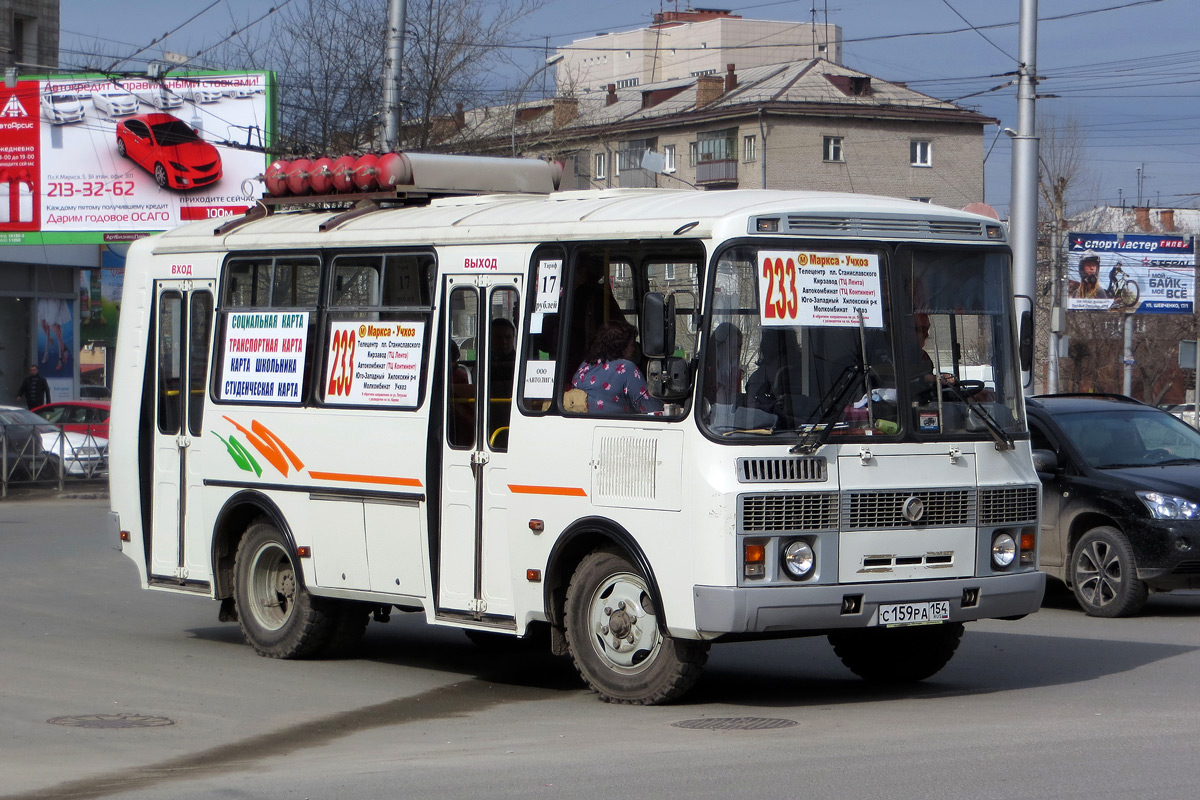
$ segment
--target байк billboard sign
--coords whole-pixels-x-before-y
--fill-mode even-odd
[[[1195,295],[1195,255],[1194,236],[1071,232],[1068,236],[1069,309],[1110,311],[1125,313],[1193,314]]]
[[[160,81],[138,78],[112,80],[102,76],[53,77],[20,80],[14,88],[0,87],[0,243],[18,244],[103,242],[134,238],[141,232],[162,231],[188,221],[240,214],[253,203],[243,193],[243,182],[263,172],[269,133],[272,81],[269,73],[205,73],[166,77]]]

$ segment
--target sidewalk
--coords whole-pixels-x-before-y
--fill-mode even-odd
[[[58,490],[56,483],[31,483],[9,484],[7,497],[0,499],[0,503],[59,499],[86,500],[107,499],[109,495],[107,478],[89,480],[74,480],[65,482],[63,491]]]

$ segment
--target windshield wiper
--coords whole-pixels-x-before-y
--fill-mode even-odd
[[[1200,458],[1184,457],[1180,457],[1151,463],[1150,466],[1156,466],[1177,465],[1195,463],[1200,463]]]
[[[840,415],[850,394],[862,381],[866,373],[866,367],[858,362],[847,366],[819,402],[819,415],[815,422],[801,428],[799,442],[791,448],[790,453],[810,455],[827,440],[833,429],[835,418]]]
[[[953,384],[948,384],[941,389],[949,391],[967,405],[968,408],[976,414],[994,440],[997,450],[1010,450],[1015,448],[1015,443],[1011,435],[1001,428],[989,411],[972,395],[968,396],[959,391]]]

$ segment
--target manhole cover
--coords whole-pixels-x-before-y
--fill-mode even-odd
[[[744,717],[735,717],[733,718],[707,718],[688,720],[672,723],[676,727],[691,729],[716,730],[767,730],[791,727],[797,725],[796,721],[778,718]]]
[[[51,724],[75,727],[94,728],[136,728],[169,726],[174,724],[171,719],[159,716],[150,716],[134,714],[89,714],[83,715],[56,717],[46,721]]]

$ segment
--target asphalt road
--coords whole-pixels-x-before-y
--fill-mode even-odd
[[[212,600],[139,590],[133,564],[120,555],[106,529],[105,500],[0,501],[0,799],[335,798],[796,798],[1195,798],[1200,780],[1200,594],[1153,597],[1145,615],[1129,620],[1090,620],[1059,595],[1042,612],[1021,621],[972,624],[952,664],[926,683],[896,691],[871,688],[844,670],[823,638],[716,646],[700,684],[681,704],[655,708],[610,707],[586,692],[567,661],[546,655],[486,652],[469,643],[460,632],[428,627],[418,617],[396,614],[387,625],[372,623],[357,655],[337,661],[287,662],[261,658],[242,642],[236,624],[219,623]],[[77,727],[59,723],[112,721],[126,727]],[[725,729],[679,727],[697,720]]]

